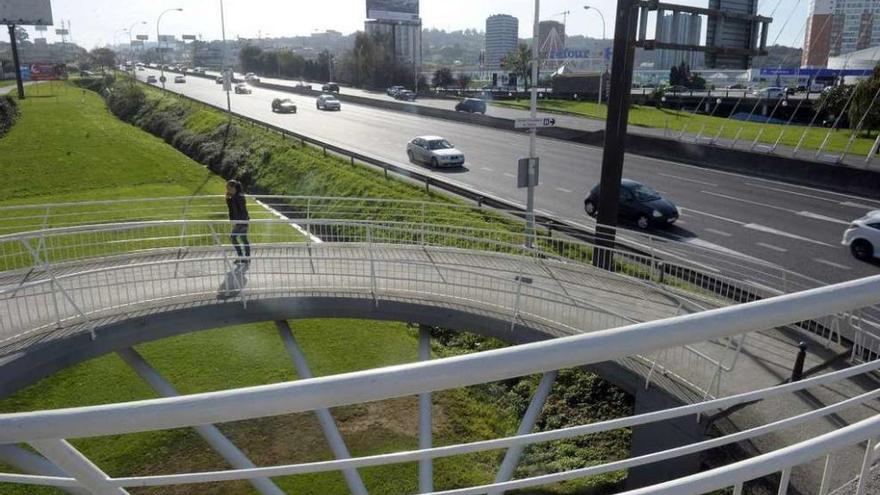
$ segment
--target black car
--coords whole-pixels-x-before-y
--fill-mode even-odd
[[[646,229],[653,225],[670,225],[679,219],[679,213],[677,207],[671,202],[663,198],[653,189],[635,181],[624,178],[621,183],[618,219],[632,221],[641,229]],[[596,185],[584,201],[585,212],[592,217],[596,217],[598,213],[599,195],[599,185]]]
[[[333,82],[328,82],[322,86],[322,91],[325,92],[329,92],[340,93],[340,88],[338,84]]]
[[[237,84],[234,89],[235,94],[252,94],[252,90],[248,85],[244,84]]]
[[[477,113],[486,114],[486,103],[483,99],[470,98],[466,98],[457,104],[454,111],[462,111],[472,113]]]
[[[272,101],[272,111],[280,113],[297,113],[297,106],[289,99],[281,99],[277,98]]]

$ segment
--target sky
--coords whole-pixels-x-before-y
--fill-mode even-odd
[[[155,41],[157,16],[165,9],[184,8],[184,12],[168,12],[161,20],[161,34],[193,34],[208,40],[221,38],[220,0],[51,0],[56,29],[62,20],[71,22],[71,33],[75,42],[87,48],[127,41],[126,29],[135,24],[133,34],[147,34]],[[302,0],[224,0],[227,39],[305,35],[330,28],[347,34],[362,29],[365,16],[365,0],[324,0],[317,2]],[[424,27],[451,30],[474,28],[485,31],[485,18],[492,14],[501,13],[512,15],[520,19],[520,37],[531,37],[531,27],[534,16],[534,0],[421,0],[420,9]],[[602,37],[602,23],[598,13],[583,10],[583,5],[588,4],[600,10],[605,15],[607,37],[613,37],[615,0],[542,0],[540,19],[563,20],[562,12],[569,11],[566,26],[568,34]],[[768,15],[775,11],[768,42],[801,47],[809,0],[759,0],[759,14]],[[669,3],[706,7],[709,0],[676,0]],[[51,28],[46,36],[52,43],[58,38]]]

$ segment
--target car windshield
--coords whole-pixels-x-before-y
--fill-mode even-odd
[[[635,186],[631,189],[637,201],[642,202],[647,202],[657,200],[662,198],[657,192],[650,188],[646,186],[640,184]]]
[[[451,149],[454,147],[448,141],[444,140],[432,140],[428,142],[428,148],[431,150],[438,150]]]

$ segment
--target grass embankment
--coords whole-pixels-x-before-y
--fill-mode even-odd
[[[65,87],[59,94],[31,100],[23,109],[23,118],[8,137],[0,139],[0,155],[33,137],[43,144],[0,164],[6,175],[30,173],[31,181],[16,176],[16,194],[8,202],[76,200],[218,192],[222,181],[156,138],[114,120],[94,93]],[[280,194],[321,194],[447,200],[400,181],[386,180],[374,172],[296,145],[271,133],[240,124],[227,131],[223,114],[150,91],[132,119],[190,154],[199,153],[209,167],[246,181],[253,189]],[[142,345],[137,350],[183,394],[297,379],[273,324],[267,323],[206,331]],[[400,323],[342,320],[305,320],[290,322],[316,376],[410,362],[417,359],[417,335]],[[105,438],[74,440],[73,444],[112,476],[220,469],[228,467],[190,428]],[[434,443],[443,445],[513,434],[538,378],[528,378],[434,394]],[[116,355],[109,355],[68,368],[0,402],[0,413],[109,403],[156,397]],[[219,426],[258,465],[332,459],[313,414],[299,414]],[[332,410],[350,450],[357,456],[417,448],[417,399],[406,398]],[[559,379],[538,428],[542,429],[599,420],[631,413],[630,399],[595,376],[570,370]],[[517,476],[570,468],[628,455],[629,430],[529,448]],[[435,486],[440,489],[490,482],[503,453],[493,452],[438,460],[435,464]],[[360,470],[371,494],[396,494],[416,491],[417,465],[407,464]],[[289,493],[324,494],[348,493],[341,475],[336,473],[279,478],[275,481]],[[503,345],[467,334],[436,331],[434,354],[442,356]],[[203,486],[168,487],[131,493],[180,494],[198,493],[253,494],[249,484],[243,482]],[[615,484],[625,475],[616,473],[546,488],[542,493],[578,493]],[[0,484],[0,492],[15,495],[56,494],[56,490]],[[100,158],[65,148],[85,139]],[[472,214],[464,222],[485,226],[491,215]],[[55,140],[38,135],[45,131],[55,134]],[[214,154],[221,133],[224,147]]]
[[[807,126],[787,126],[733,120],[671,109],[660,109],[655,107],[634,105],[630,110],[629,125],[660,129],[669,128],[672,136],[677,136],[683,128],[687,134],[695,135],[701,131],[703,136],[714,137],[721,132],[720,137],[733,140],[739,135],[740,142],[751,143],[760,135],[759,143],[774,145],[781,135],[780,146],[796,147]],[[548,99],[539,101],[539,110],[562,112],[604,120],[607,114],[607,106],[590,102]],[[801,146],[806,150],[816,151],[825,139],[829,129],[813,127],[808,131]],[[845,150],[851,137],[849,129],[832,132],[826,147],[827,152],[841,152]],[[870,151],[875,138],[870,139],[859,136],[853,144],[850,153],[864,156]],[[529,101],[495,101],[493,105],[522,109],[529,109]],[[747,113],[752,110],[751,106],[745,105],[738,109]]]

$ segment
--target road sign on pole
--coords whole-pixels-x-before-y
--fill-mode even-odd
[[[534,187],[539,184],[539,158],[523,158],[518,161],[518,172],[517,187],[521,189],[525,188]]]
[[[555,118],[549,117],[539,117],[535,118],[521,118],[515,120],[515,129],[531,129],[553,127],[555,126],[556,122]]]

